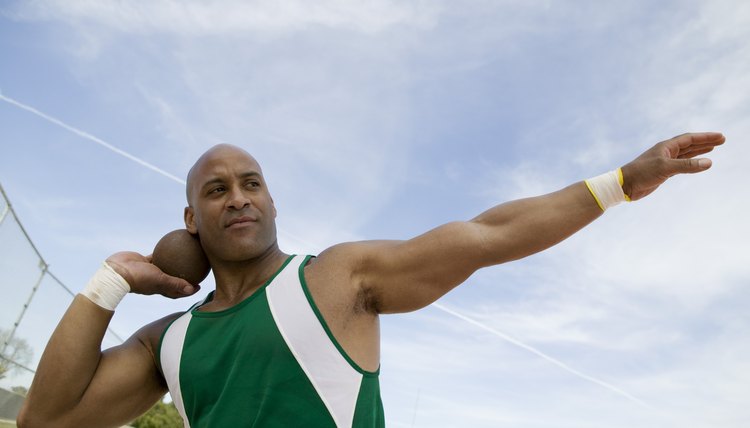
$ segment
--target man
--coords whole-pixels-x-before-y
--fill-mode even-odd
[[[553,193],[498,205],[469,221],[449,223],[410,240],[354,242],[335,245],[315,257],[290,257],[278,248],[275,223],[276,210],[259,165],[245,150],[223,144],[206,151],[189,172],[184,216],[187,230],[198,235],[215,275],[216,289],[205,301],[186,312],[169,315],[140,329],[125,344],[100,352],[101,342],[118,300],[127,292],[182,297],[196,293],[197,287],[162,272],[138,253],[118,253],[110,257],[81,295],[76,297],[50,339],[18,422],[19,426],[91,427],[120,426],[144,412],[169,390],[187,426],[236,427],[336,426],[379,427],[384,425],[378,385],[379,355],[378,315],[411,311],[426,307],[481,268],[521,258],[553,246],[600,216],[606,208],[621,201],[642,199],[674,174],[702,172],[711,166],[709,159],[696,159],[726,140],[720,133],[685,134],[659,143],[622,168]]]

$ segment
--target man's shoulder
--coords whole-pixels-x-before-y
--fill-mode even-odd
[[[406,241],[394,240],[369,240],[367,241],[348,242],[334,245],[325,250],[312,260],[305,269],[306,273],[310,271],[319,271],[338,278],[347,278],[350,284],[359,287],[366,283],[373,273],[378,271],[377,267],[392,261],[394,249]]]
[[[326,288],[343,286],[347,287],[356,285],[356,275],[364,257],[364,252],[365,244],[362,242],[346,242],[329,247],[316,256],[310,258],[304,269],[304,274],[309,286],[314,289],[317,282],[322,281]]]
[[[134,335],[144,346],[148,348],[151,353],[154,354],[159,350],[159,343],[164,333],[171,323],[185,313],[185,311],[173,313],[150,323],[138,330]]]

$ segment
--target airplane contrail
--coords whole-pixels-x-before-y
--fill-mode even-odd
[[[496,336],[541,358],[582,379],[596,384],[620,395],[640,405],[651,408],[648,404],[619,388],[599,379],[581,372],[529,345],[522,342],[485,324],[435,302],[431,306],[491,333]],[[112,145],[97,137],[61,121],[34,108],[0,93],[0,99],[44,119],[88,140],[92,141],[140,165],[150,169],[166,177],[184,185],[184,180],[142,159]],[[312,248],[320,248],[290,233],[279,230],[289,237]]]
[[[493,334],[514,345],[534,354],[543,359],[580,378],[603,387],[645,407],[650,407],[648,404],[619,388],[599,379],[581,372],[560,361],[529,345],[481,322],[446,307],[439,303],[435,302],[431,306],[465,321]]]
[[[48,115],[32,107],[4,95],[0,92],[0,99],[31,113],[65,129],[79,136],[94,142],[126,158],[184,185],[186,181],[144,160],[124,151],[105,141],[97,137],[75,127],[67,124],[56,118]]]

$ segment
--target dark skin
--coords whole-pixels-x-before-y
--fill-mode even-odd
[[[331,330],[351,359],[365,370],[376,370],[379,364],[379,314],[415,311],[433,302],[464,281],[478,269],[519,259],[553,246],[603,214],[582,181],[556,192],[497,205],[471,220],[446,224],[412,239],[401,241],[374,241],[343,243],[327,249],[305,267],[304,272],[311,294]],[[154,356],[160,335],[168,323],[181,314],[173,314],[145,326],[124,343],[101,353],[101,342],[113,314],[80,295],[76,297],[49,341],[18,422],[18,426],[92,427],[121,426],[144,412],[168,391]],[[200,310],[216,311],[231,307],[254,293],[279,268],[287,256],[277,247],[275,219],[276,210],[258,162],[238,147],[219,145],[206,152],[189,172],[187,188],[188,205],[184,213],[187,230],[199,234],[216,279],[215,298]],[[725,141],[720,133],[686,134],[661,142],[622,168],[624,179],[623,190],[635,201],[648,195],[675,174],[702,172],[710,167],[710,160],[697,158]],[[194,294],[197,288],[178,278],[168,276],[150,263],[150,257],[131,252],[113,254],[107,261],[129,283],[134,294],[159,294],[176,299]]]

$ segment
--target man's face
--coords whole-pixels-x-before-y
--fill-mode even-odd
[[[185,210],[185,221],[188,231],[198,234],[205,252],[212,263],[219,260],[226,261],[240,261],[257,257],[276,243],[275,208],[258,163],[246,152],[233,146],[219,145],[206,152],[196,163],[189,173],[187,185],[188,206]]]

